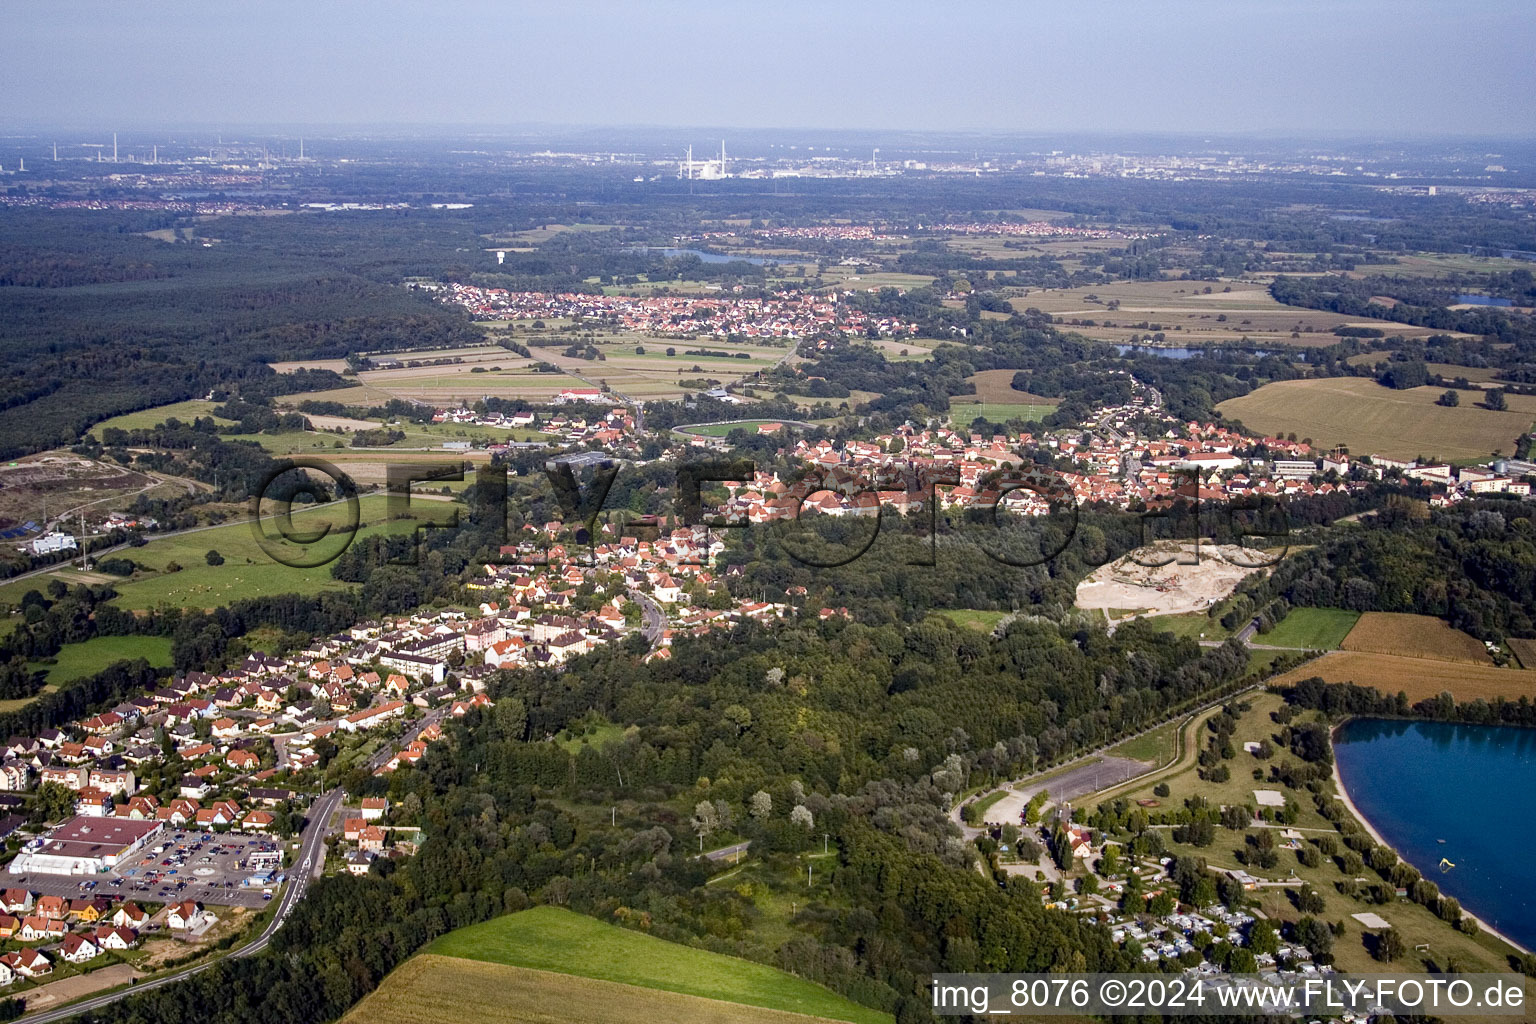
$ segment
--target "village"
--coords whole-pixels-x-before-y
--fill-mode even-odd
[[[709,335],[717,337],[738,336],[748,338],[806,338],[824,334],[865,337],[872,331],[881,336],[915,335],[918,325],[895,318],[871,315],[849,303],[835,301],[836,297],[797,295],[780,298],[695,298],[679,296],[634,297],[565,293],[519,292],[454,283],[444,285],[419,283],[416,287],[438,292],[443,301],[463,306],[479,320],[539,320],[583,319],[625,330],[665,336]],[[735,285],[732,291],[741,292],[743,286]]]

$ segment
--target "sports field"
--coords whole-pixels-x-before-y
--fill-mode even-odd
[[[555,972],[662,991],[861,1024],[890,1024],[889,1016],[861,1006],[819,986],[764,965],[669,942],[555,907],[539,907],[450,932],[428,946],[425,953]],[[443,1015],[432,1020],[459,1021],[461,1015]],[[628,1020],[646,1019],[646,1013],[633,1013]],[[447,988],[438,991],[439,996],[456,990]]]
[[[1272,435],[1293,433],[1325,448],[1341,444],[1357,455],[1379,454],[1400,459],[1424,458],[1458,461],[1486,460],[1494,450],[1512,454],[1519,435],[1530,430],[1536,414],[1536,396],[1508,395],[1508,410],[1495,412],[1474,404],[1469,398],[1453,409],[1435,404],[1443,389],[1428,387],[1394,390],[1363,378],[1329,378],[1274,382],[1249,394],[1220,403],[1217,408],[1223,415],[1240,420],[1247,428]]]
[[[1442,620],[1429,616],[1397,613],[1367,612],[1362,615],[1340,645],[1346,650],[1439,660],[1478,665],[1493,665],[1492,659],[1483,644],[1473,637],[1452,627]]]

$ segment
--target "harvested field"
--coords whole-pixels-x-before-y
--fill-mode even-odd
[[[1310,437],[1318,446],[1346,445],[1354,455],[1379,454],[1395,458],[1423,457],[1463,461],[1485,461],[1492,451],[1514,452],[1516,440],[1531,428],[1536,412],[1536,396],[1508,395],[1506,411],[1494,411],[1478,406],[1468,394],[1456,408],[1436,404],[1444,389],[1429,386],[1396,391],[1364,378],[1327,378],[1281,381],[1265,385],[1247,395],[1222,402],[1216,407],[1223,415],[1240,420],[1248,428],[1273,435],[1295,432],[1298,437]]]
[[[1346,650],[1329,653],[1272,680],[1272,684],[1282,686],[1315,676],[1331,683],[1347,683],[1373,687],[1387,694],[1405,693],[1410,701],[1425,700],[1449,691],[1459,702],[1479,699],[1489,700],[1500,696],[1513,700],[1523,696],[1536,698],[1536,677],[1519,670],[1421,658]]]
[[[1138,549],[1096,570],[1078,585],[1076,606],[1083,609],[1142,609],[1149,616],[1203,611],[1231,594],[1242,578],[1263,568],[1251,568],[1240,563],[1265,560],[1263,553],[1233,545],[1200,544],[1197,556],[1194,545],[1162,542]]]
[[[1536,640],[1516,638],[1510,638],[1505,641],[1506,646],[1514,653],[1522,669],[1536,669]]]
[[[452,1024],[467,1020],[491,1020],[513,1024],[625,1024],[640,1019],[695,1024],[812,1024],[828,1019],[520,967],[425,954],[410,959],[343,1018],[344,1024]]]
[[[1343,650],[1377,653],[1480,665],[1492,665],[1492,660],[1483,644],[1476,639],[1431,616],[1397,613],[1368,612],[1363,614],[1340,645]]]

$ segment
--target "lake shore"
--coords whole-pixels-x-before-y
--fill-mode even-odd
[[[1381,834],[1352,801],[1344,784],[1339,770],[1337,757],[1333,757],[1332,776],[1336,794],[1353,818],[1361,825],[1377,844],[1396,850]],[[1521,954],[1530,955],[1531,950],[1508,936],[1462,905],[1463,914],[1476,920],[1481,930],[1493,936]],[[1334,727],[1329,734],[1331,746],[1339,729],[1350,720],[1347,719]]]

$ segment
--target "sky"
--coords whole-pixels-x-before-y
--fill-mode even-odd
[[[1192,132],[1373,135],[1536,134],[1532,55],[1536,52],[1536,2],[1517,0],[1022,0],[994,3],[963,0],[633,0],[626,2],[479,0],[262,0],[132,3],[115,0],[50,0],[6,4],[0,40],[0,126],[400,125],[404,126],[651,125],[1023,132]]]

